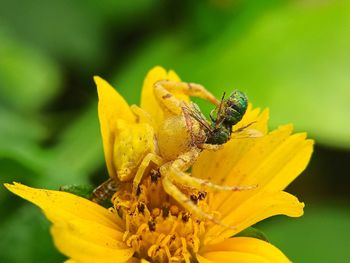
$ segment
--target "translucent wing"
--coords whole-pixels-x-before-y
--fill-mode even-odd
[[[264,136],[264,134],[260,131],[256,129],[249,128],[251,125],[255,123],[256,122],[252,122],[238,129],[232,131],[232,135],[231,138],[235,139],[254,138],[258,138]]]
[[[202,113],[199,108],[198,105],[192,102],[190,105],[184,104],[182,107],[185,112],[193,118],[199,122],[199,124],[209,131],[212,131],[212,129],[209,122],[208,122],[206,118]]]

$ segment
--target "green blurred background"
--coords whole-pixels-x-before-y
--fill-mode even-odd
[[[276,217],[261,223],[257,226],[295,262],[347,262],[350,231],[349,180],[350,139],[350,1],[312,0],[287,1],[231,0],[175,1],[147,0],[120,1],[116,0],[62,0],[50,1],[0,0],[0,183],[18,181],[31,186],[57,189],[62,185],[74,183],[100,183],[107,178],[102,149],[97,116],[97,95],[91,76],[98,74],[110,81],[127,99],[129,103],[138,103],[140,90],[144,76],[151,67],[159,65],[176,70],[183,80],[201,83],[218,96],[235,88],[245,91],[254,105],[271,108],[271,128],[290,122],[294,123],[297,131],[306,131],[317,143],[309,168],[287,189],[306,203],[305,215],[299,219]],[[49,233],[49,225],[39,209],[0,188],[0,262],[59,262],[65,259],[54,249]],[[202,103],[202,107],[208,111],[208,104]]]

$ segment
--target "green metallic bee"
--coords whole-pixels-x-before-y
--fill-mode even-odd
[[[237,124],[243,117],[247,109],[248,105],[248,100],[246,95],[240,91],[236,90],[231,93],[227,100],[224,99],[225,93],[218,108],[211,112],[210,117],[212,122],[211,125],[211,130],[208,130],[207,143],[212,144],[224,144],[230,139],[233,125]]]
[[[194,118],[204,127],[206,134],[206,139],[205,143],[213,145],[220,145],[224,144],[231,138],[231,134],[241,132],[254,123],[251,123],[237,130],[233,131],[233,126],[237,124],[240,120],[241,121],[248,107],[248,99],[244,92],[235,89],[227,99],[225,99],[225,92],[222,98],[219,106],[210,113],[210,118],[211,122],[209,122],[201,112],[198,106],[194,102],[190,115]],[[254,130],[254,132],[250,132],[246,137],[258,137],[262,135],[259,132]]]

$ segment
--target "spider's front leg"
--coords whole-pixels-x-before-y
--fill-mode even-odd
[[[198,146],[198,147],[203,150],[215,151],[220,150],[224,148],[224,145],[222,144],[212,144],[204,143]]]
[[[182,105],[182,101],[176,98],[172,93],[181,93],[190,96],[194,97],[198,97],[209,101],[217,106],[221,103],[213,95],[202,86],[194,83],[178,82],[166,80],[162,80],[154,83],[154,92],[157,99],[161,104],[161,106],[169,110],[176,115],[180,115],[182,111],[181,107]]]
[[[249,190],[257,187],[256,185],[248,186],[225,186],[216,184],[204,179],[193,177],[184,171],[188,170],[191,167],[198,157],[200,150],[194,146],[192,149],[185,153],[181,155],[174,161],[166,164],[162,166],[160,170],[162,174],[166,174],[170,181],[174,182],[174,183],[201,190],[211,191],[215,192],[224,191],[238,191]]]
[[[146,170],[150,165],[151,162],[155,164],[158,167],[160,167],[163,161],[161,157],[153,153],[148,153],[144,158],[139,166],[135,176],[133,180],[133,192],[136,194],[138,186],[140,183]]]
[[[212,215],[204,212],[202,209],[192,202],[193,201],[189,198],[176,187],[169,179],[166,175],[167,174],[162,174],[162,184],[165,191],[165,192],[171,196],[180,204],[187,210],[191,213],[195,214],[197,216],[201,219],[206,219],[211,221],[217,224],[221,224],[222,223],[218,220]]]

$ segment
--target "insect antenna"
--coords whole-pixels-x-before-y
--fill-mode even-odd
[[[210,119],[211,119],[212,123],[216,123],[216,118],[214,117],[214,113],[216,110],[217,109],[213,109],[213,111],[212,109],[209,115]]]
[[[224,98],[226,93],[224,92],[222,97],[220,103],[217,114],[217,116],[215,124],[215,129],[216,129],[221,125],[224,120],[222,113]]]

